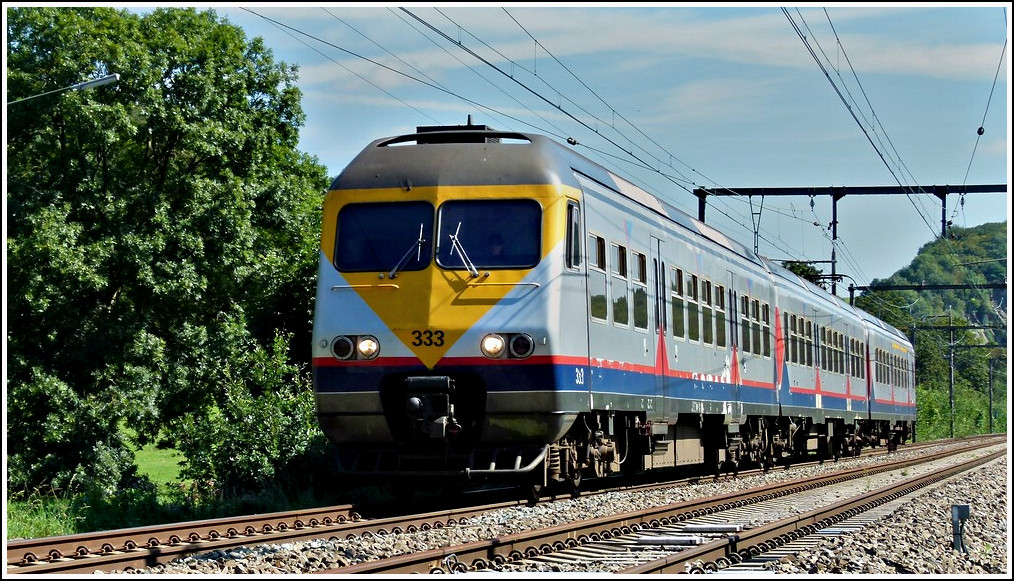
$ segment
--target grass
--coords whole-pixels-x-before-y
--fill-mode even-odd
[[[92,499],[80,494],[35,491],[23,497],[8,497],[6,505],[6,539],[49,537],[81,533],[100,527],[119,528],[151,523],[145,519],[173,520],[176,515],[185,519],[189,507],[181,507],[181,496],[184,483],[179,479],[181,453],[175,450],[156,449],[154,443],[135,450],[135,460],[139,475],[146,476],[157,488],[153,495],[133,499],[135,506],[119,506],[114,502]]]
[[[85,519],[74,499],[53,494],[35,493],[31,494],[27,499],[9,499],[5,506],[6,518],[6,539],[35,538],[67,535],[76,533],[79,523]]]
[[[310,492],[294,493],[279,486],[270,486],[258,493],[223,497],[220,491],[208,491],[194,483],[180,479],[180,453],[174,450],[162,450],[150,445],[135,450],[135,462],[139,475],[147,477],[150,484],[136,489],[118,491],[112,495],[100,494],[34,491],[26,495],[8,495],[5,507],[6,539],[38,538],[210,518],[257,512],[269,512],[340,503],[329,498],[316,498]]]
[[[158,485],[167,484],[179,484],[181,454],[175,450],[161,450],[156,448],[154,444],[150,444],[135,451],[135,461],[137,465],[139,475],[146,476],[154,483]]]

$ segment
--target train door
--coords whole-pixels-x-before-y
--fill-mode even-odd
[[[727,413],[740,421],[743,415],[743,405],[740,391],[742,382],[741,374],[742,370],[740,347],[740,305],[736,274],[731,271],[727,271],[728,282],[727,301],[729,327],[728,338],[729,349],[727,357],[729,368],[729,393]]]
[[[652,266],[650,275],[653,279],[650,283],[654,297],[654,339],[655,345],[654,370],[656,402],[655,409],[666,417],[674,417],[669,412],[669,407],[667,403],[669,395],[668,390],[669,361],[670,355],[667,347],[668,313],[667,300],[668,294],[666,282],[667,272],[665,257],[664,241],[652,235],[650,247],[650,258]]]
[[[567,210],[567,234],[565,256],[565,266],[568,273],[576,275],[564,277],[568,281],[574,281],[565,284],[563,297],[587,296],[587,254],[584,249],[586,227],[581,207],[577,201],[569,200]],[[575,362],[573,374],[574,389],[589,394],[589,406],[591,406],[591,377],[589,365],[589,352],[591,347],[589,341],[591,320],[588,301],[566,301],[562,308],[578,310],[570,315],[563,316],[563,320],[584,321],[571,329],[567,329],[568,338],[577,348],[576,353],[581,353]]]

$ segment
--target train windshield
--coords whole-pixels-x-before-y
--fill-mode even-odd
[[[390,273],[393,277],[399,271],[423,270],[431,262],[434,212],[433,206],[426,202],[397,202],[393,203],[366,203],[348,204],[339,211],[337,223],[335,257],[335,266],[339,271],[348,272],[374,271]]]
[[[539,262],[541,254],[542,208],[536,201],[522,199],[450,201],[441,204],[439,211],[437,246],[437,262],[442,268],[468,270],[474,274],[477,269],[531,268]]]

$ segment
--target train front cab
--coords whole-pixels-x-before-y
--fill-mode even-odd
[[[552,157],[539,154],[539,147],[454,141],[449,134],[423,146],[372,144],[336,180],[325,202],[314,338],[314,374],[319,422],[338,448],[344,470],[366,476],[409,475],[470,478],[522,476],[543,465],[548,444],[558,441],[587,402],[587,387],[578,383],[587,363],[585,335],[564,322],[585,319],[585,305],[571,299],[582,286],[580,264],[568,269],[565,236],[572,219],[579,219],[578,195],[550,179]],[[494,163],[507,174],[474,172],[483,163]],[[376,344],[367,357],[355,351],[365,337]],[[498,233],[508,252],[498,255],[490,244]],[[476,183],[476,175],[493,183]]]

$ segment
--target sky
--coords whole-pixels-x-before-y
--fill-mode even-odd
[[[833,241],[831,196],[708,197],[706,223],[774,260],[811,260],[826,273],[835,241],[839,296],[847,296],[847,284],[867,285],[908,265],[920,248],[940,235],[942,207],[931,186],[1009,185],[1011,173],[1009,3],[913,4],[803,4],[785,8],[775,4],[510,4],[409,4],[297,3],[148,4],[208,8],[252,37],[261,37],[276,59],[297,66],[306,119],[298,145],[336,176],[362,148],[378,138],[413,132],[419,125],[485,124],[497,129],[545,134],[559,141],[577,140],[576,150],[696,217],[695,188],[826,187],[904,187],[908,194],[843,197],[837,204],[837,239]],[[967,227],[1010,219],[1009,194],[1002,192],[947,195],[946,217],[954,226]]]
[[[413,132],[416,126],[472,123],[578,141],[576,150],[696,217],[698,210],[694,188],[846,187],[837,209],[836,272],[845,275],[838,294],[847,297],[847,284],[867,285],[908,265],[919,249],[940,235],[943,207],[929,186],[1008,185],[1011,173],[1010,112],[1009,3],[900,5],[882,4],[782,7],[775,5],[628,4],[543,7],[523,4],[368,5],[295,3],[212,7],[223,18],[265,41],[277,60],[298,65],[306,120],[299,149],[317,157],[334,177],[373,139]],[[758,252],[774,259],[830,261],[833,235],[831,195],[801,196],[708,197],[705,221],[752,249],[756,238]],[[1010,218],[1009,195],[1003,192],[947,195],[946,217],[954,226],[969,227]],[[847,187],[902,187],[913,194],[848,196]],[[814,264],[829,273],[830,263]]]

